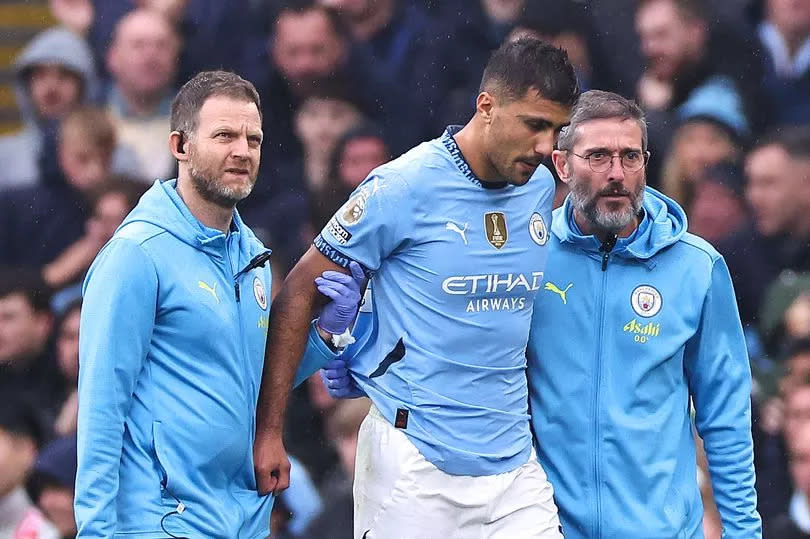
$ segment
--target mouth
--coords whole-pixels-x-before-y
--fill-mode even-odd
[[[533,171],[540,165],[540,161],[519,160],[518,163],[521,167],[527,170]]]
[[[247,175],[249,174],[249,170],[245,168],[227,168],[224,172],[236,175]]]
[[[598,196],[603,199],[610,201],[619,201],[625,199],[629,201],[630,197],[629,193],[623,192],[612,192],[610,193],[603,193]]]

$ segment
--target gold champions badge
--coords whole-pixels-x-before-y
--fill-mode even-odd
[[[506,243],[508,239],[508,230],[506,222],[505,214],[501,212],[487,212],[484,217],[486,235],[489,243],[497,249],[501,249]]]

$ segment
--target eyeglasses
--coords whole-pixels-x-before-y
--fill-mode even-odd
[[[628,150],[618,154],[612,154],[602,151],[595,151],[585,155],[579,155],[570,150],[565,151],[583,159],[587,160],[592,171],[597,172],[606,172],[612,167],[613,159],[618,157],[623,169],[628,172],[636,172],[642,169],[648,163],[650,155],[649,151]]]

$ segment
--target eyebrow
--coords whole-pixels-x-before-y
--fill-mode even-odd
[[[528,115],[520,114],[522,115],[518,115],[518,118],[525,122],[537,124],[542,124],[551,127],[555,125],[552,121],[547,118],[542,116],[538,116]]]
[[[598,152],[611,153],[614,151],[610,148],[604,147],[593,147],[591,148],[586,148],[583,152],[586,154]],[[642,149],[637,147],[627,147],[619,149],[619,153],[625,153],[631,151],[642,152]]]
[[[241,133],[242,129],[235,129],[227,125],[220,124],[213,127],[210,132],[213,133],[223,132],[234,133]],[[254,131],[250,130],[247,131],[247,136],[263,136],[263,130],[260,128]]]

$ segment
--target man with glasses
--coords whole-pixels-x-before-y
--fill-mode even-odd
[[[703,537],[701,496],[696,479],[695,428],[703,440],[716,501],[726,538],[761,537],[761,522],[756,510],[750,412],[751,378],[746,348],[729,272],[722,257],[705,241],[687,232],[686,214],[675,202],[646,186],[647,136],[644,114],[636,104],[613,93],[591,91],[582,95],[552,157],[559,176],[570,188],[569,198],[553,215],[544,293],[537,295],[527,353],[532,421],[539,456],[554,487],[566,538],[605,537],[642,538]],[[566,290],[564,298],[554,291]]]
[[[565,539],[616,537],[642,539],[701,538],[703,509],[696,477],[696,451],[690,401],[694,404],[697,433],[703,438],[716,501],[727,538],[761,538],[761,523],[756,507],[750,413],[751,378],[746,349],[729,273],[721,256],[707,242],[687,232],[686,214],[675,202],[646,186],[647,138],[644,114],[636,104],[614,93],[591,91],[582,94],[552,156],[559,176],[571,189],[563,206],[554,212],[548,241],[549,255],[542,291],[536,297],[527,350],[531,418],[537,452],[553,486]],[[334,396],[350,396],[355,390],[338,364],[325,373]]]

